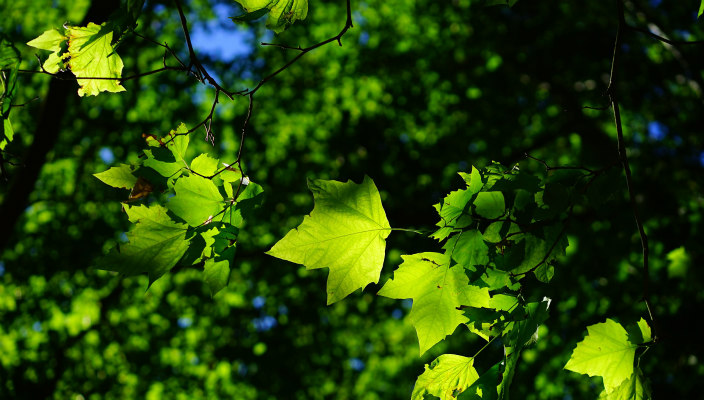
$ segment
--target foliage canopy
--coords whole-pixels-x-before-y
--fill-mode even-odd
[[[1,167],[5,184],[0,190],[0,397],[31,398],[390,398],[490,399],[691,397],[700,384],[702,346],[690,324],[702,305],[699,238],[704,213],[702,115],[704,81],[700,17],[704,8],[643,1],[555,5],[524,1],[349,1],[96,0],[79,2],[0,2]],[[240,41],[240,52],[230,57],[220,52]],[[326,291],[322,286],[319,268],[329,268]],[[217,41],[229,46],[207,51]]]

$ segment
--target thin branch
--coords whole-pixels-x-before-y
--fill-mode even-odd
[[[622,0],[616,0],[618,15],[618,23],[614,47],[611,70],[611,76],[608,91],[614,114],[614,121],[617,131],[618,153],[625,175],[630,204],[640,237],[643,256],[643,298],[650,318],[653,323],[653,336],[655,341],[659,330],[653,312],[649,292],[650,281],[649,264],[649,247],[648,240],[637,206],[630,167],[624,139],[620,110],[615,88],[618,57],[623,34],[623,30],[626,26],[627,28]]]
[[[548,165],[546,161],[537,158],[533,156],[528,153],[525,153],[525,157],[539,162],[545,166],[546,171],[557,170],[580,170],[588,172],[589,174],[593,174],[595,171],[585,167],[579,166],[552,166]]]
[[[695,45],[699,45],[704,44],[704,40],[689,41],[685,41],[673,40],[660,36],[654,33],[647,29],[642,28],[628,25],[623,26],[627,29],[638,32],[643,33],[657,40],[670,45],[674,46]]]
[[[179,0],[173,0],[177,8],[190,56],[190,66],[194,66],[202,77],[200,81],[204,83],[206,82],[226,95],[231,100],[233,100],[233,93],[223,88],[207,71],[203,66],[197,57],[193,48],[190,35],[188,30],[187,21]]]
[[[247,94],[253,94],[266,82],[287,69],[307,53],[322,46],[332,42],[337,42],[342,47],[341,39],[348,30],[353,27],[352,19],[351,6],[350,0],[346,0],[347,11],[346,14],[346,23],[340,32],[336,35],[314,45],[304,48],[287,46],[285,45],[277,45],[265,43],[262,45],[275,46],[286,49],[294,50],[298,50],[299,52],[295,57],[278,69],[264,78],[252,89],[244,93]]]
[[[30,100],[24,103],[20,104],[12,104],[11,103],[10,108],[15,108],[23,107],[34,101],[39,100],[39,97],[35,97]]]

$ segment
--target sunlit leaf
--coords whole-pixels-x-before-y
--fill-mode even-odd
[[[228,285],[230,273],[230,260],[221,260],[217,261],[214,259],[207,259],[204,265],[204,274],[203,278],[210,290],[213,296]]]
[[[616,387],[610,390],[605,390],[599,395],[599,400],[647,400],[653,398],[649,387],[645,381],[642,373],[639,368],[636,368],[633,374]]]
[[[450,258],[447,254],[433,253],[420,253],[412,255],[402,256],[404,261],[394,273],[393,279],[388,280],[378,294],[382,296],[398,299],[413,298],[413,303],[409,319],[414,326],[418,336],[421,354],[453,332],[459,324],[466,323],[468,319],[459,308],[460,306],[489,307],[490,298],[488,289],[470,285],[468,277],[461,266],[450,267]]]
[[[503,370],[503,361],[493,366],[483,374],[468,388],[457,397],[458,400],[494,400],[498,399],[498,394],[497,387],[500,383]]]
[[[175,196],[171,198],[167,204],[168,209],[192,226],[198,226],[218,215],[224,209],[225,201],[215,184],[211,180],[194,175],[187,177],[183,177],[177,180],[174,187],[175,192]]]
[[[269,15],[266,26],[270,29],[277,33],[281,33],[297,20],[303,20],[307,17],[308,5],[308,0],[235,0],[241,4],[246,14],[231,18],[234,22],[247,21],[259,18],[268,13],[262,10],[268,10]]]
[[[378,282],[383,264],[386,238],[390,233],[391,229],[382,206],[379,193],[371,178],[365,177],[361,185],[350,181],[345,183],[333,181],[317,180],[309,180],[308,185],[314,196],[315,206],[310,215],[305,217],[301,225],[290,232],[272,247],[267,254],[289,261],[305,265],[309,269],[330,268],[327,287],[327,303],[331,304],[340,300],[352,292],[369,284]]]
[[[100,173],[92,174],[97,178],[107,185],[118,188],[132,189],[135,185],[137,181],[137,177],[132,174],[132,170],[130,166],[125,164],[121,164],[116,167],[112,167],[109,169]]]
[[[476,198],[473,203],[476,213],[482,217],[489,219],[494,219],[502,216],[505,212],[505,203],[503,194],[500,192],[491,191],[493,192],[482,192],[478,193]]]
[[[475,381],[480,377],[473,366],[474,359],[467,357],[451,354],[445,354],[440,356],[429,365],[426,364],[424,372],[418,378],[415,384],[411,399],[414,400],[424,400],[426,395],[431,395],[439,398],[442,400],[454,400],[457,394],[462,392]]]
[[[621,325],[608,318],[606,322],[593,325],[587,328],[588,334],[583,341],[578,343],[569,361],[564,368],[568,370],[593,376],[602,376],[607,392],[618,386],[633,373],[633,365],[636,345],[628,341],[627,332]]]
[[[150,206],[139,206],[131,207],[125,204],[125,209],[130,221],[135,224],[131,231],[127,235],[129,242],[112,249],[108,254],[97,261],[97,267],[101,269],[116,271],[126,275],[132,275],[147,272],[152,283],[166,272],[173,268],[188,248],[188,242],[185,237],[187,225],[174,222],[168,217],[166,208],[158,205]]]
[[[72,73],[78,78],[79,88],[78,92],[79,96],[96,95],[103,91],[114,92],[126,91],[120,82],[123,65],[121,58],[114,50],[112,44],[113,32],[105,24],[99,25],[90,22],[86,27],[67,27],[68,43],[68,52],[70,59],[67,63]]]

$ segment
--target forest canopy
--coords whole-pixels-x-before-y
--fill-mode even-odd
[[[701,4],[638,0],[554,4],[527,0],[382,1],[324,0],[152,0],[0,1],[0,113],[3,119],[0,153],[0,398],[475,399],[607,399],[692,398],[702,387],[704,349],[695,326],[704,302],[701,271],[704,186],[704,35]]]

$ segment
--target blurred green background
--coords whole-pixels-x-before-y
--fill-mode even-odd
[[[215,398],[256,399],[407,399],[424,365],[443,352],[471,355],[484,344],[463,328],[420,358],[414,330],[405,319],[412,303],[374,296],[405,254],[438,249],[433,239],[396,231],[388,240],[386,264],[380,282],[332,306],[325,307],[325,270],[312,271],[265,256],[264,252],[313,209],[305,178],[360,180],[366,173],[376,181],[392,227],[432,229],[437,218],[432,205],[463,183],[456,173],[495,161],[544,175],[543,165],[523,158],[525,151],[553,165],[611,166],[618,158],[611,112],[581,108],[607,105],[606,90],[617,20],[614,2],[544,2],[521,0],[513,7],[485,7],[479,0],[371,0],[352,2],[354,26],[341,41],[310,53],[257,92],[244,151],[246,173],[267,191],[264,205],[243,231],[229,287],[212,298],[198,271],[186,268],[165,276],[147,291],[147,276],[124,278],[91,267],[93,260],[122,239],[129,225],[119,203],[128,193],[105,186],[91,175],[118,163],[135,162],[144,144],[142,133],[163,135],[182,121],[192,127],[207,115],[215,92],[180,73],[168,72],[125,82],[126,92],[78,99],[75,82],[52,83],[46,75],[22,74],[18,102],[28,104],[11,112],[16,139],[5,149],[17,165],[6,165],[11,182],[0,184],[0,398],[110,399]],[[641,367],[652,382],[655,398],[696,398],[704,387],[704,347],[697,324],[704,302],[701,266],[704,201],[704,59],[701,46],[673,48],[631,31],[623,41],[618,88],[638,203],[651,243],[652,300],[662,339],[641,360]],[[552,298],[551,314],[535,347],[524,352],[510,391],[516,399],[594,399],[601,390],[601,380],[561,370],[586,327],[610,317],[630,323],[647,314],[641,300],[642,273],[640,244],[622,178],[620,188],[603,192],[604,206],[576,211],[569,229],[570,246],[550,285],[528,285],[526,296]],[[246,89],[291,58],[294,53],[257,44],[262,41],[306,46],[335,35],[345,23],[344,1],[312,0],[307,19],[277,37],[265,30],[263,21],[239,27],[226,18],[242,12],[234,2],[215,0],[184,1],[197,52],[208,69],[229,89]],[[63,22],[80,23],[88,11],[106,15],[116,1],[0,0],[0,29],[22,52],[24,69],[38,69],[35,50],[22,44]],[[627,22],[682,40],[704,38],[695,2],[626,0]],[[215,146],[205,142],[203,129],[191,134],[192,150],[235,160],[247,99],[228,100],[221,96],[213,124]],[[147,1],[137,31],[168,45],[188,57],[178,16],[172,1]],[[128,75],[161,67],[163,49],[131,35],[118,48]],[[474,363],[480,373],[502,358],[502,348],[493,345]]]

